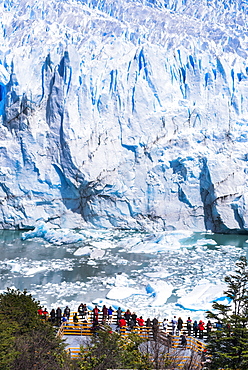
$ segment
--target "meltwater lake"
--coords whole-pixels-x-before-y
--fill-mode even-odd
[[[190,316],[196,318],[204,316],[205,310],[211,308],[213,300],[223,299],[224,277],[235,269],[235,262],[242,256],[247,256],[248,242],[248,235],[219,235],[208,233],[194,233],[182,231],[162,232],[152,234],[134,231],[112,230],[78,230],[73,232],[68,230],[52,231],[43,227],[42,231],[28,232],[1,230],[0,235],[0,290],[5,291],[7,287],[27,290],[48,309],[68,306],[75,311],[80,303],[87,303],[90,309],[95,304],[101,305],[106,304],[115,307],[129,308],[145,316],[169,317],[173,315]]]

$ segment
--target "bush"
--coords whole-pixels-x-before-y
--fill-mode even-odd
[[[34,300],[31,295],[28,295],[26,291],[22,292],[18,290],[8,289],[6,293],[0,294],[0,325],[1,329],[0,334],[0,369],[19,370],[30,370],[28,369],[47,370],[67,369],[71,368],[71,361],[69,360],[65,351],[65,346],[62,340],[56,338],[54,330],[50,323],[44,322],[37,313],[40,304]]]

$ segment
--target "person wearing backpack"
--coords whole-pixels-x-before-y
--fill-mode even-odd
[[[193,324],[193,329],[195,338],[197,338],[198,328],[198,324],[196,320],[195,320]]]
[[[188,317],[187,322],[187,328],[188,336],[191,336],[192,324],[192,319],[191,321],[190,317]]]

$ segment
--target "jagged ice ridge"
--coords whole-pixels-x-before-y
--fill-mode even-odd
[[[247,232],[247,137],[248,81],[247,48],[248,44],[247,19],[248,1],[173,0],[157,1],[93,1],[54,0],[49,2],[30,0],[15,1],[5,0],[0,3],[0,209],[0,228],[32,228],[40,220],[54,227],[79,228],[89,224],[99,227],[134,228],[148,230],[171,230],[175,229],[208,230],[215,232]]]

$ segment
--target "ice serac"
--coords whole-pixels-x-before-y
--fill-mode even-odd
[[[0,228],[31,228],[41,221],[57,227],[76,228],[89,224],[101,227],[135,228],[149,230],[172,230],[176,229],[209,230],[216,232],[248,232],[247,151],[248,84],[247,48],[248,42],[247,4],[243,1],[171,0],[160,1],[102,0],[53,0],[49,1],[23,0],[18,2],[3,0],[0,5],[0,205]]]

